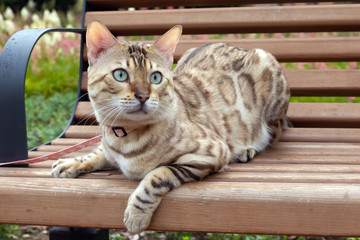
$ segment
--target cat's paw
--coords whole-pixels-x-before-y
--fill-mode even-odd
[[[241,163],[245,163],[249,161],[254,158],[254,157],[256,154],[256,150],[252,148],[248,148],[250,149],[247,149],[241,152],[238,156],[236,160],[236,162]]]
[[[53,164],[51,172],[54,177],[59,178],[74,178],[79,175],[79,170],[78,172],[79,165],[80,163],[74,158],[69,158],[67,159],[60,159]]]
[[[152,216],[152,213],[149,214],[142,209],[141,208],[137,208],[136,205],[129,204],[126,209],[124,215],[124,223],[129,233],[134,234],[140,233],[141,232],[148,228],[150,224]]]

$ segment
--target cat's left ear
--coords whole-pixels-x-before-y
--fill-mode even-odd
[[[182,32],[182,26],[180,25],[176,25],[167,32],[159,39],[154,42],[153,45],[154,48],[157,49],[161,56],[163,57],[167,64],[169,68],[170,68],[173,63],[173,58],[175,50],[181,36]]]
[[[89,64],[92,65],[96,63],[100,54],[106,51],[114,45],[117,41],[116,39],[107,28],[107,27],[100,22],[96,20],[94,20],[88,24],[86,35],[86,42],[88,50],[88,56]]]

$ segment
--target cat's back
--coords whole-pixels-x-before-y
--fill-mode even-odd
[[[273,55],[261,49],[255,49],[247,50],[224,43],[215,43],[188,50],[179,61],[173,73],[175,91],[191,121],[199,123],[214,131],[225,139],[235,155],[249,147],[259,152],[270,143],[271,139],[276,139],[281,132],[282,128],[287,122],[286,114],[290,93],[282,68]],[[236,146],[242,146],[238,150]]]
[[[224,102],[228,105],[234,105],[234,97],[236,94],[234,86],[234,78],[240,69],[244,57],[248,51],[225,43],[211,43],[199,47],[188,50],[181,58],[173,72],[175,90],[186,106],[195,116],[204,108],[208,110],[211,104],[212,109],[216,111],[214,104]]]
[[[189,50],[183,55],[179,61],[175,70],[174,69],[175,74],[186,73],[195,73],[195,75],[203,71],[210,73],[215,72],[215,70],[227,71],[228,72],[233,70],[238,71],[240,66],[236,66],[236,62],[241,62],[243,57],[248,51],[244,49],[224,43],[210,43],[201,46],[197,48],[193,48]]]
[[[285,104],[288,100],[290,96],[290,91],[285,78],[282,68],[273,55],[261,49],[255,49],[247,50],[224,43],[212,43],[188,50],[179,61],[173,72],[175,90],[186,105],[190,108],[199,108],[210,105],[215,111],[224,112],[232,111],[234,107],[240,110],[244,114],[257,112],[261,114],[270,101],[274,99],[279,100],[277,104]]]

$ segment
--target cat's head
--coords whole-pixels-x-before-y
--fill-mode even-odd
[[[98,21],[92,21],[88,26],[86,36],[89,66],[88,71],[88,91],[97,119],[101,125],[114,126],[134,126],[153,124],[171,116],[174,108],[174,92],[172,74],[170,69],[172,65],[174,52],[182,32],[182,26],[175,26],[152,44],[146,44],[118,41],[103,24]]]

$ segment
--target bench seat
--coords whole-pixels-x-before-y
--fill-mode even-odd
[[[100,130],[87,97],[87,60],[84,33],[86,25],[93,19],[101,20],[116,35],[122,38],[137,35],[160,35],[175,24],[183,24],[185,36],[181,41],[175,53],[176,62],[187,49],[211,42],[225,42],[248,49],[262,48],[274,54],[281,63],[292,64],[293,68],[284,70],[294,97],[324,97],[326,102],[292,102],[289,107],[288,116],[295,126],[284,132],[279,141],[246,164],[232,164],[223,172],[209,176],[202,181],[185,184],[166,195],[155,213],[149,229],[165,231],[181,231],[325,236],[360,236],[360,108],[360,103],[334,102],[329,97],[360,97],[360,69],[314,69],[310,70],[296,69],[299,64],[312,64],[316,62],[360,62],[360,5],[353,2],[338,4],[298,5],[294,4],[313,2],[309,0],[277,0],[246,0],[242,1],[186,0],[171,2],[176,9],[165,9],[169,1],[159,0],[146,1],[142,0],[88,0],[84,2],[83,28],[77,31],[83,35],[79,87],[78,100],[68,127],[59,138],[28,152],[28,158],[34,158],[63,149],[100,134]],[[50,169],[55,160],[30,164],[27,168],[11,167],[0,168],[0,223],[124,229],[122,218],[128,198],[139,182],[129,180],[116,170],[110,169],[82,175],[75,179],[57,179],[52,177]],[[13,146],[0,136],[0,162],[8,161],[1,152]],[[94,150],[95,145],[64,156],[69,157],[79,156]],[[151,10],[125,11],[130,7],[147,7]],[[0,127],[8,129],[13,120],[3,123],[0,116]],[[210,34],[204,39],[193,39],[192,34]],[[0,81],[0,92],[9,82]],[[220,34],[226,34],[225,39],[213,39]],[[270,4],[274,5],[269,6],[253,6],[250,4]],[[0,97],[0,110],[5,105]],[[280,33],[290,33],[289,37]]]

